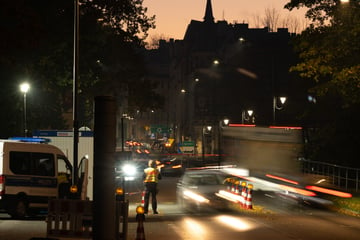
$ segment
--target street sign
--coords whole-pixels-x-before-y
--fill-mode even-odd
[[[167,134],[170,133],[170,128],[168,126],[164,125],[151,125],[150,129],[151,133],[163,134]]]
[[[193,154],[195,151],[195,142],[193,141],[185,141],[179,144],[179,149],[181,153]]]

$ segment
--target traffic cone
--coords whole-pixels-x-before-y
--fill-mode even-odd
[[[250,183],[248,186],[247,196],[246,197],[245,204],[245,208],[248,209],[253,209],[252,202],[252,189],[253,187]]]
[[[239,193],[239,186],[240,182],[238,181],[236,181],[235,184],[235,194],[238,195]]]
[[[233,178],[231,181],[231,192],[234,193],[235,191],[235,181]]]
[[[138,222],[137,230],[136,235],[136,236],[135,240],[145,240],[145,235],[143,223],[145,218],[144,214],[137,214],[136,218]]]
[[[240,205],[241,207],[245,207],[245,200],[247,196],[247,191],[246,182],[242,182],[241,185],[242,185],[242,189],[240,201]]]
[[[145,200],[145,191],[142,191],[142,196],[141,205],[144,206]]]
[[[231,189],[230,178],[226,178],[225,181],[226,186],[227,188],[226,187],[227,191],[229,191],[230,193]]]

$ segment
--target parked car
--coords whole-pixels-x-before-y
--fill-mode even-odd
[[[227,175],[218,169],[187,169],[179,180],[177,184],[177,199],[179,206],[185,210],[195,212],[203,211],[207,211],[212,209],[221,210],[226,210],[228,207],[228,202],[222,198],[218,197],[216,194],[219,190],[223,190],[227,187],[224,184],[224,182],[227,177]]]

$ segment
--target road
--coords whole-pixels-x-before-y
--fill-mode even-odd
[[[177,178],[173,177],[164,177],[159,184],[160,191],[158,198],[159,205],[158,209],[160,213],[156,215],[149,213],[144,224],[145,235],[147,240],[164,240],[168,239],[177,240],[214,240],[239,239],[246,240],[250,239],[285,240],[303,239],[312,240],[324,239],[329,240],[358,240],[360,235],[360,222],[358,218],[338,214],[327,210],[310,207],[293,202],[268,193],[254,192],[253,199],[254,210],[247,210],[223,212],[212,212],[200,214],[182,212],[176,203],[175,189]],[[7,215],[0,214],[0,240],[28,240],[34,237],[40,238],[46,236],[46,225],[44,218],[30,219],[21,221],[9,219]],[[128,239],[131,240],[135,239],[137,223],[135,219],[135,207],[141,203],[141,194],[134,191],[130,197]],[[140,185],[131,185],[128,190],[140,189]]]

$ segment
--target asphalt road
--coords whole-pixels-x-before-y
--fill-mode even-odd
[[[259,191],[254,193],[253,200],[254,210],[246,210],[223,212],[212,211],[200,214],[183,212],[176,203],[175,189],[177,178],[173,177],[165,177],[159,184],[160,191],[158,196],[159,208],[159,215],[149,213],[146,217],[144,224],[144,233],[147,240],[165,240],[169,239],[176,240],[216,240],[237,239],[248,240],[253,239],[280,240],[291,240],[298,239],[317,240],[321,239],[332,240],[358,240],[360,235],[360,222],[358,218],[338,214],[325,209],[310,207],[281,197],[275,194]],[[32,238],[41,238],[46,236],[46,223],[43,217],[19,221],[10,219],[5,214],[0,214],[0,240],[28,240]],[[128,240],[136,239],[136,230],[138,225],[135,219],[135,207],[141,203],[141,184],[133,184],[128,186],[128,190],[135,190],[128,197],[130,201],[129,213]]]

